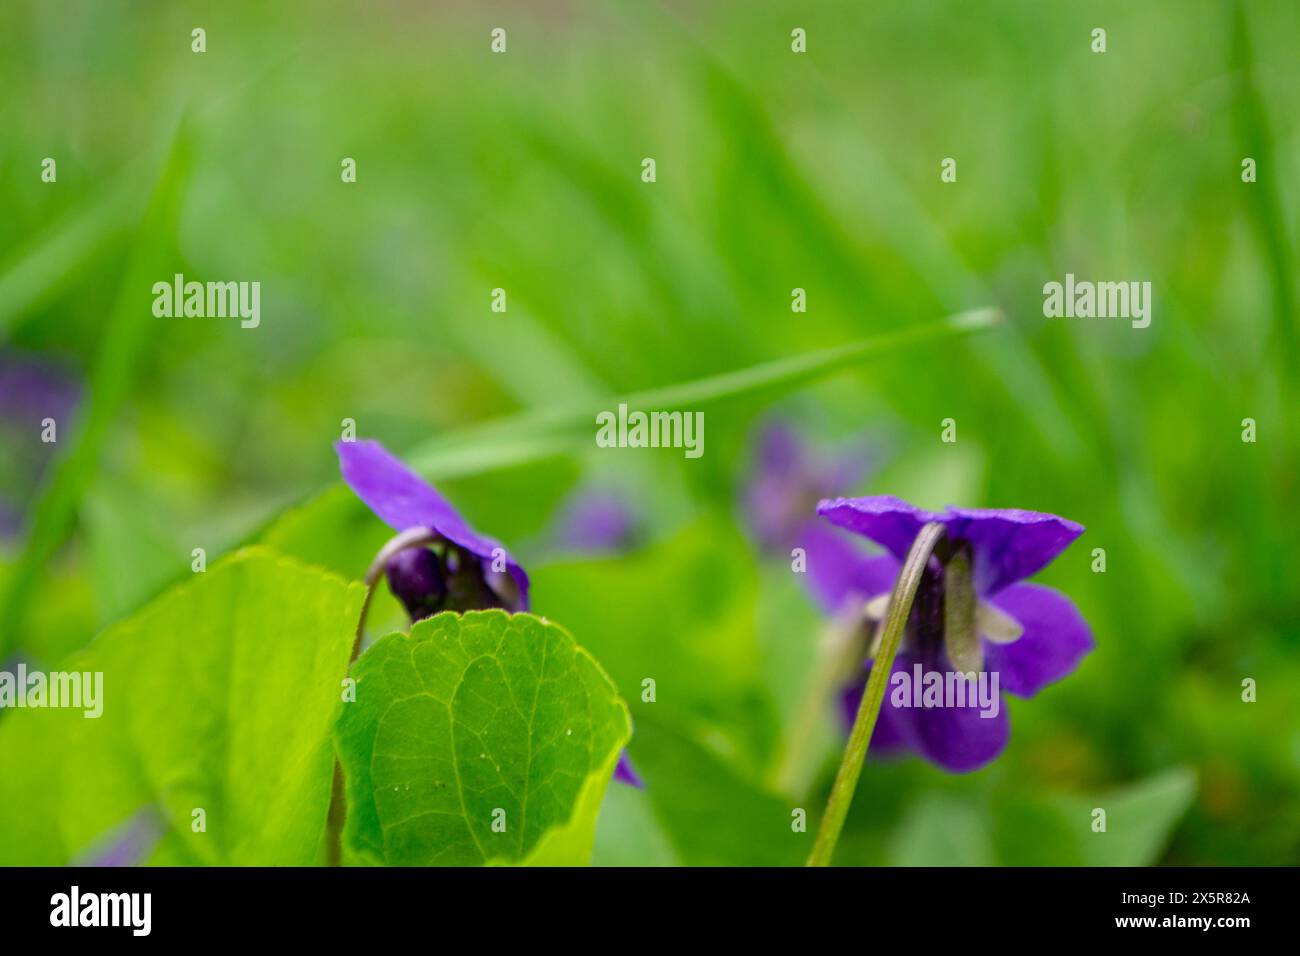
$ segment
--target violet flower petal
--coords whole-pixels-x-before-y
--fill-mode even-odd
[[[426,527],[479,558],[489,579],[493,552],[500,547],[507,570],[520,592],[520,610],[528,610],[528,575],[499,542],[474,531],[447,500],[376,441],[359,440],[352,442],[338,441],[335,446],[344,480],[369,508],[395,531],[403,531],[413,527]]]
[[[870,743],[870,753],[889,758],[909,750],[952,773],[964,773],[979,769],[997,757],[1007,745],[1010,735],[1010,725],[1005,700],[1000,700],[997,716],[983,717],[979,706],[930,708],[897,706],[892,702],[892,684],[887,687]],[[867,664],[862,681],[845,690],[841,696],[841,714],[846,730],[852,727],[865,687],[865,675],[869,675],[871,662]],[[899,652],[891,673],[910,672],[920,658],[906,652]]]
[[[973,569],[977,594],[989,596],[1045,567],[1085,530],[1082,525],[1055,515],[1017,509],[966,509],[951,507],[940,513],[926,511],[890,495],[839,499],[821,501],[817,512],[832,523],[876,541],[902,562],[922,525],[933,520],[945,525],[949,539],[968,542],[974,554]]]
[[[943,516],[918,508],[903,500],[892,496],[883,495],[857,498],[842,498],[823,500],[818,504],[817,513],[836,525],[860,534],[887,549],[900,562],[904,561],[918,533],[926,523],[943,520]]]
[[[1094,647],[1094,641],[1088,625],[1070,599],[1055,589],[1032,583],[1016,583],[1000,592],[989,601],[1018,621],[1024,629],[1022,635],[1011,643],[999,644],[984,640],[985,669],[999,674],[1000,685],[1003,690],[1022,697],[1031,697],[1045,686],[1068,675]]]
[[[870,740],[870,752],[882,756],[895,756],[907,751],[916,749],[912,739],[914,735],[911,722],[902,709],[891,705],[887,691]],[[840,696],[840,714],[845,734],[850,732],[856,717],[874,661],[868,660],[859,679],[844,689]],[[896,673],[901,669],[910,669],[912,661],[909,655],[901,651],[896,657],[892,673]]]
[[[953,773],[964,773],[978,769],[995,759],[1006,748],[1010,735],[1010,725],[1006,699],[1002,699],[996,716],[983,717],[978,704],[962,707],[943,707],[900,709],[896,712],[911,716],[916,736],[916,749],[928,760]]]
[[[166,828],[157,810],[150,805],[138,811],[100,840],[79,859],[73,861],[73,865],[114,868],[141,866],[147,861],[165,833]]]
[[[640,789],[644,789],[645,785],[642,779],[633,766],[625,749],[620,755],[614,774],[613,779],[627,785]]]
[[[890,593],[901,566],[891,555],[863,555],[851,539],[821,523],[811,522],[801,538],[807,554],[809,584],[819,603],[829,612],[836,612],[852,599],[865,602],[881,594]]]
[[[950,506],[944,519],[949,537],[970,542],[974,556],[972,567],[976,592],[984,596],[993,595],[1010,585],[1034,574],[1050,563],[1085,530],[1081,524],[1051,514],[1015,509],[961,509]]]
[[[872,753],[886,757],[908,750],[952,773],[964,773],[978,769],[995,759],[1007,745],[1010,735],[1010,724],[1005,699],[999,700],[998,714],[984,717],[978,704],[961,707],[932,707],[896,706],[893,701],[892,674],[911,671],[918,662],[927,672],[934,669],[932,664],[909,652],[901,651],[896,656],[891,676],[872,736],[870,747]],[[846,729],[851,728],[865,685],[865,677],[842,695],[841,706]],[[863,671],[869,676],[872,661]]]
[[[938,514],[889,496],[862,498],[823,500],[817,512],[832,523],[880,543],[902,562],[921,527],[930,520],[944,524],[949,541],[963,541],[971,548],[975,590],[980,596],[1016,620],[1024,630],[1018,639],[1003,645],[984,639],[985,671],[998,673],[1000,689],[1026,697],[1070,672],[1093,646],[1090,629],[1067,597],[1041,585],[1017,583],[1047,565],[1084,531],[1082,525],[1054,515],[1016,509],[996,510],[949,508]],[[910,749],[950,772],[967,772],[985,765],[1003,751],[1011,733],[1004,700],[995,716],[983,716],[978,704],[962,707],[893,707],[889,688],[871,741],[874,750]],[[864,571],[846,559],[839,568],[822,571],[827,587],[848,592],[850,575]],[[887,559],[873,562],[870,573],[879,576],[876,594],[890,590],[898,565]],[[842,694],[841,708],[850,725],[866,680]],[[930,652],[934,659],[921,662],[926,670],[952,670],[940,646]],[[900,648],[893,671],[910,668],[916,655]]]

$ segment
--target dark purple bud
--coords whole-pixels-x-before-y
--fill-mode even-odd
[[[493,608],[507,608],[508,604],[493,589],[487,579],[482,561],[475,555],[461,548],[449,547],[445,555],[445,569],[447,594],[446,609],[460,612]]]
[[[387,580],[391,591],[403,605],[413,622],[431,616],[444,608],[448,589],[436,554],[428,548],[411,548],[400,552],[390,559],[386,567]]]
[[[527,611],[529,580],[523,569],[497,541],[474,531],[439,492],[374,441],[339,442],[335,445],[344,479],[361,500],[379,517],[398,533],[425,527],[476,563],[474,589],[488,577],[485,565],[490,566],[493,583],[486,598],[480,595],[469,605],[448,607],[454,610],[466,610],[478,607],[505,607],[511,611]],[[443,579],[448,579],[461,568],[445,566],[449,568]]]

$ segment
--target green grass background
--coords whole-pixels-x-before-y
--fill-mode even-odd
[[[1,647],[51,664],[188,572],[192,547],[215,555],[252,538],[358,576],[386,531],[338,486],[332,445],[344,418],[419,464],[479,527],[512,545],[535,577],[534,608],[562,622],[604,663],[631,703],[648,792],[612,791],[596,852],[598,862],[779,862],[790,805],[818,813],[835,761],[829,729],[809,794],[774,794],[769,772],[805,675],[820,621],[785,564],[759,556],[737,511],[757,422],[778,410],[828,449],[866,436],[881,449],[858,493],[892,493],[923,504],[1037,508],[1081,521],[1089,532],[1040,578],[1070,593],[1094,628],[1098,646],[1075,675],[1031,701],[1011,701],[1013,741],[988,770],[954,778],[914,761],[868,765],[841,849],[840,862],[1293,864],[1300,861],[1300,680],[1296,256],[1300,139],[1300,8],[1289,2],[744,2],[296,3],[16,2],[0,9],[0,350],[58,360],[87,384],[77,425],[40,450],[34,428],[3,425],[13,456],[50,452],[39,484],[11,472],[0,493],[27,516],[26,533],[2,542]],[[615,397],[899,331],[985,305],[1007,314],[1000,328],[883,352],[786,393],[746,392],[707,410],[705,454],[597,450],[583,421],[549,427],[546,409],[600,407]],[[548,549],[545,532],[567,493],[589,485],[617,488],[637,503],[647,534],[631,555],[578,559]],[[261,280],[263,323],[152,317],[149,285],[180,271],[189,278]],[[1153,324],[1042,318],[1042,286],[1064,276],[1153,282]],[[1157,808],[1120,856],[1098,855],[1085,827],[1107,794]],[[767,807],[751,829],[726,811],[738,804]],[[639,677],[658,674],[658,702],[640,703]],[[508,54],[489,53],[489,29],[508,29]],[[957,158],[958,183],[940,183],[939,161]],[[357,159],[358,183],[340,183],[341,158]],[[807,30],[808,54],[790,52],[791,28]],[[807,289],[808,313],[790,312],[791,288]],[[508,313],[489,311],[492,288],[507,289]],[[189,51],[193,27],[207,29],[207,53]],[[38,177],[45,156],[58,159],[57,184]],[[1090,52],[1092,28],[1107,29],[1107,53]],[[1244,156],[1258,161],[1258,183],[1240,181]],[[656,158],[658,182],[639,181],[644,156]],[[1107,573],[1090,572],[1093,547],[1107,549]],[[952,417],[960,440],[940,443],[940,421]],[[1258,702],[1240,701],[1244,677],[1258,681]],[[1245,417],[1257,420],[1258,442],[1240,440]],[[523,413],[504,429],[474,426]]]

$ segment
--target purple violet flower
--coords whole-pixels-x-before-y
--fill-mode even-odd
[[[930,521],[943,524],[946,533],[923,574],[870,744],[880,754],[909,750],[951,772],[968,772],[989,763],[1004,749],[1011,733],[1004,702],[999,699],[995,714],[985,716],[979,704],[910,707],[905,695],[896,695],[895,684],[932,672],[996,675],[1000,689],[1021,697],[1032,697],[1043,687],[1068,675],[1094,646],[1091,630],[1069,598],[1052,588],[1022,581],[1050,563],[1084,531],[1082,525],[1054,515],[1022,510],[947,509],[935,514],[891,496],[823,500],[816,511],[833,524],[876,542],[890,553],[862,559],[840,569],[841,599],[864,600],[869,621],[883,619],[895,579],[917,533]],[[945,625],[946,603],[960,603],[963,586],[973,599],[975,634],[972,646],[958,642]],[[858,679],[842,695],[843,714],[851,726],[872,664],[873,648]]]
[[[424,527],[441,539],[430,548],[404,550],[389,561],[386,571],[390,587],[414,621],[444,610],[462,611],[495,607],[511,611],[526,611],[529,606],[529,579],[523,569],[497,541],[474,531],[444,497],[376,441],[336,442],[343,479],[371,510],[397,532]]]
[[[397,553],[385,567],[389,585],[414,622],[442,611],[462,611],[498,607],[512,612],[529,610],[529,580],[526,573],[498,542],[475,532],[440,493],[374,440],[335,443],[343,479],[373,512],[398,533],[413,528],[427,528],[443,539],[431,548],[411,548]],[[624,750],[615,769],[614,779],[637,788],[645,787]]]
[[[157,809],[149,806],[141,809],[100,839],[71,864],[78,866],[116,868],[141,866],[148,860],[166,832],[166,827]]]
[[[4,460],[0,462],[0,538],[16,535],[22,530],[25,520],[21,510],[13,503],[30,501],[46,470],[60,446],[38,441],[44,419],[53,419],[60,434],[66,434],[73,424],[72,419],[81,396],[81,387],[75,377],[61,365],[43,358],[16,352],[0,352],[0,442],[6,449]]]
[[[825,524],[812,513],[817,502],[827,496],[862,482],[869,470],[861,453],[836,457],[818,456],[786,421],[774,420],[765,425],[758,438],[754,476],[744,493],[744,509],[747,520],[763,551],[788,557],[793,548],[802,548],[806,557],[809,583],[816,599],[829,611],[836,611],[841,600],[849,593],[851,581],[844,578],[864,559],[866,552],[857,539]]]
[[[624,498],[611,492],[586,489],[581,489],[569,497],[560,509],[550,534],[554,547],[564,553],[577,554],[617,553],[629,549],[636,540],[638,531],[636,512]]]

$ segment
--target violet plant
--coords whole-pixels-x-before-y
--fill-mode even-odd
[[[338,441],[335,446],[343,480],[374,514],[399,533],[378,552],[366,575],[367,596],[358,625],[352,660],[360,653],[366,616],[378,577],[385,576],[391,591],[407,611],[411,625],[442,612],[457,613],[495,609],[512,613],[529,611],[529,575],[501,543],[474,530],[449,501],[376,440]],[[614,780],[639,788],[645,784],[623,750],[614,769]],[[335,840],[335,863],[339,859]]]
[[[905,694],[892,693],[885,707],[887,681],[902,690],[907,681],[894,682],[894,675],[933,675],[938,688],[971,684],[970,678],[997,674],[1008,692],[1027,697],[1071,672],[1094,645],[1090,629],[1068,597],[1050,588],[1022,581],[1048,565],[1084,531],[1082,525],[1054,515],[1017,509],[991,510],[955,508],[931,513],[892,496],[828,499],[817,507],[821,516],[884,547],[888,553],[856,563],[845,576],[853,593],[862,599],[861,620],[870,635],[862,677],[844,691],[845,706],[853,715],[847,746],[808,864],[829,864],[870,744],[883,752],[911,749],[952,773],[983,767],[1003,750],[1011,733],[1004,708],[988,710],[968,700],[925,702],[917,709]]]

